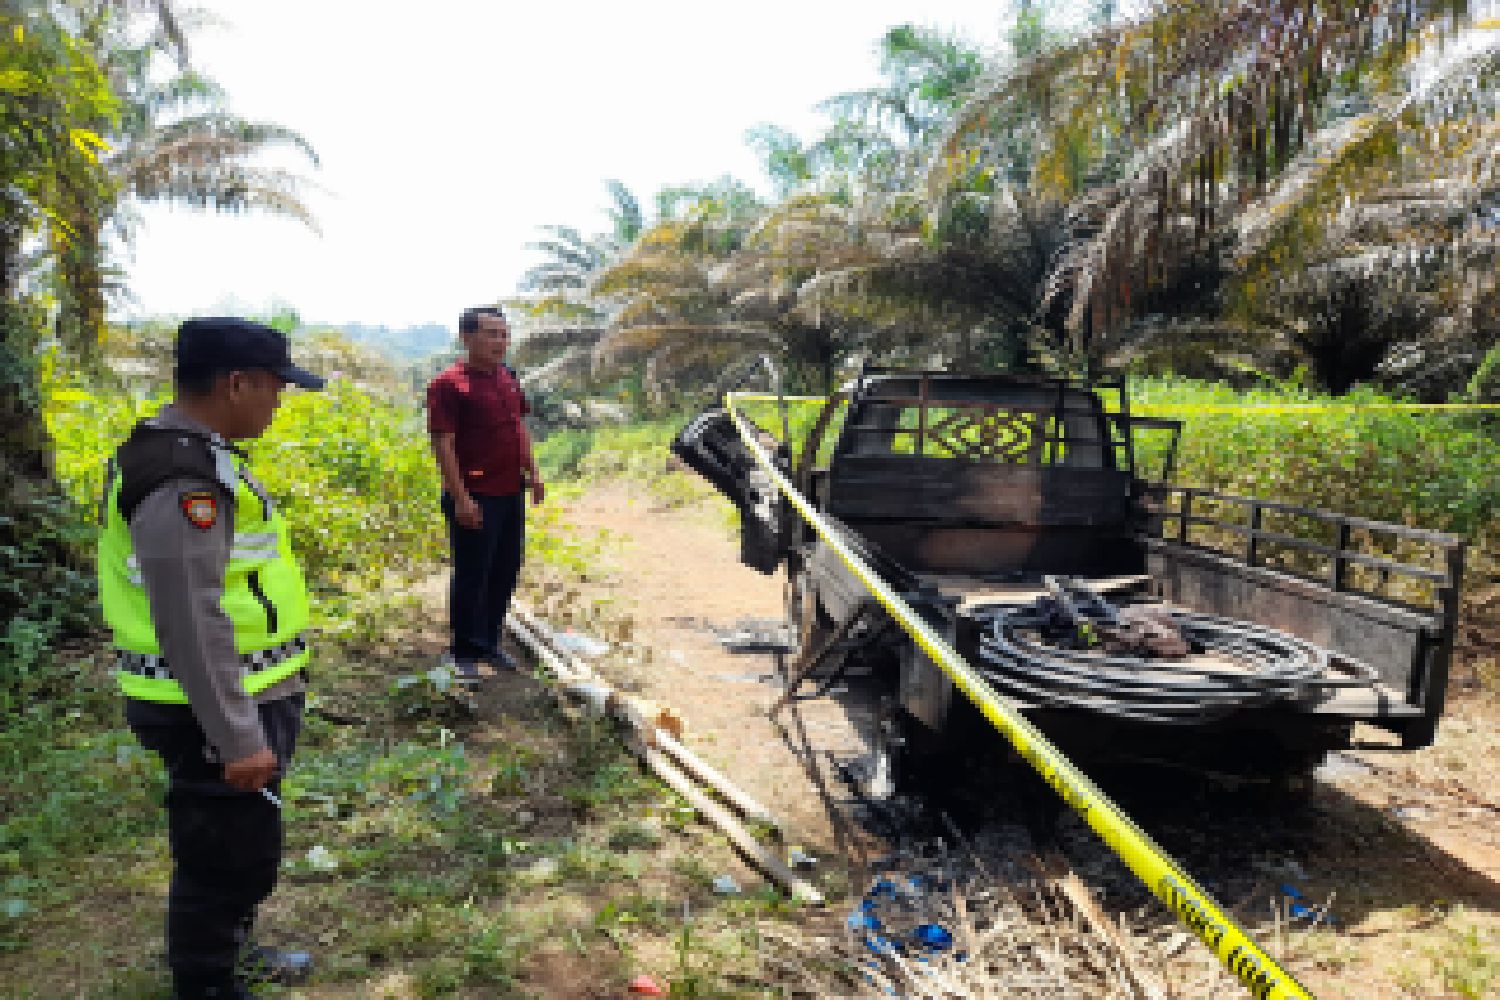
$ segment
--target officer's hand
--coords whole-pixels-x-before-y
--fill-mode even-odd
[[[226,783],[237,789],[244,791],[256,791],[268,784],[275,774],[278,764],[276,756],[269,748],[263,748],[252,755],[229,763],[224,766],[224,779]]]
[[[455,500],[455,517],[459,525],[470,530],[476,530],[482,527],[482,513],[481,509],[471,496],[466,495]]]
[[[532,478],[530,485],[531,498],[533,505],[540,505],[544,502],[545,490],[544,484],[540,478]]]

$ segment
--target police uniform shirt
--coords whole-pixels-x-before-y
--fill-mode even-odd
[[[307,687],[298,673],[253,696],[244,692],[242,659],[235,646],[233,625],[220,605],[233,536],[234,495],[221,482],[210,487],[218,506],[213,524],[199,528],[185,515],[181,498],[185,493],[204,490],[209,485],[198,479],[169,480],[140,502],[129,527],[161,654],[187,696],[191,712],[224,763],[244,759],[267,746],[255,704],[299,694]],[[159,704],[130,699],[126,709],[132,723],[166,722],[181,719],[183,706]],[[160,427],[209,435],[213,433],[169,404],[153,420]],[[269,494],[244,469],[245,482],[265,500]]]

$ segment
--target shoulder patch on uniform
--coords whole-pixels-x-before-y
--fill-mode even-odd
[[[208,529],[216,523],[218,514],[218,502],[212,493],[205,491],[192,491],[180,494],[180,505],[184,515],[191,524],[200,529]]]

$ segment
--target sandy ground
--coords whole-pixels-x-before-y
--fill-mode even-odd
[[[799,703],[777,714],[778,726],[766,714],[782,691],[775,654],[763,652],[732,653],[720,642],[716,630],[731,630],[742,623],[779,621],[782,617],[782,576],[766,576],[740,565],[736,541],[727,529],[718,509],[667,508],[647,491],[612,482],[593,491],[569,509],[569,519],[580,531],[609,533],[616,578],[608,588],[617,611],[633,619],[640,643],[651,650],[651,663],[624,672],[641,693],[675,709],[686,722],[688,743],[708,761],[726,772],[784,823],[790,836],[808,847],[833,846],[841,833],[816,782],[793,749],[810,737],[817,749],[843,759],[862,753],[874,713],[866,705],[828,699]],[[846,792],[831,777],[825,756],[817,768],[831,795],[842,798]]]
[[[1500,993],[1500,705],[1472,695],[1453,699],[1436,747],[1414,754],[1349,753],[1324,770],[1308,799],[1285,813],[1212,792],[1195,793],[1191,807],[1161,807],[1147,795],[1126,803],[1150,832],[1245,920],[1265,922],[1280,885],[1293,880],[1312,900],[1330,901],[1339,929],[1302,934],[1291,951],[1298,976],[1321,997],[1476,997]],[[579,533],[605,535],[608,573],[580,591],[581,600],[607,603],[611,615],[629,617],[635,643],[651,650],[649,661],[628,666],[603,659],[599,668],[675,709],[687,721],[687,742],[780,816],[792,839],[833,856],[861,837],[829,802],[847,797],[825,766],[812,776],[791,748],[806,738],[822,752],[848,757],[861,751],[872,713],[827,700],[803,704],[789,739],[765,715],[778,693],[773,655],[728,653],[713,632],[748,619],[780,619],[782,581],[740,566],[736,542],[717,506],[667,506],[642,487],[608,482],[569,505],[567,519]],[[1084,830],[1074,862],[1109,903],[1112,884],[1134,881]],[[1148,913],[1168,941],[1177,930],[1161,908],[1131,907],[1128,889],[1116,912]]]

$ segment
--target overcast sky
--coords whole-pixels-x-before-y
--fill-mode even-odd
[[[510,295],[535,255],[525,248],[542,223],[572,224],[589,233],[604,228],[605,178],[621,178],[649,205],[652,193],[665,184],[707,180],[728,173],[769,190],[744,132],[765,120],[811,136],[823,120],[813,106],[828,95],[873,84],[877,77],[876,41],[887,26],[908,21],[961,31],[986,48],[998,46],[1008,0],[862,0],[770,0],[734,7],[682,0],[640,0],[636,3],[446,0],[401,4],[322,0],[216,0],[203,4],[228,23],[194,38],[192,58],[225,87],[238,114],[280,122],[305,134],[322,157],[310,198],[322,230],[319,236],[290,221],[260,217],[221,217],[162,207],[145,207],[126,278],[135,300],[120,310],[125,317],[291,306],[308,322],[449,323],[462,306]]]

